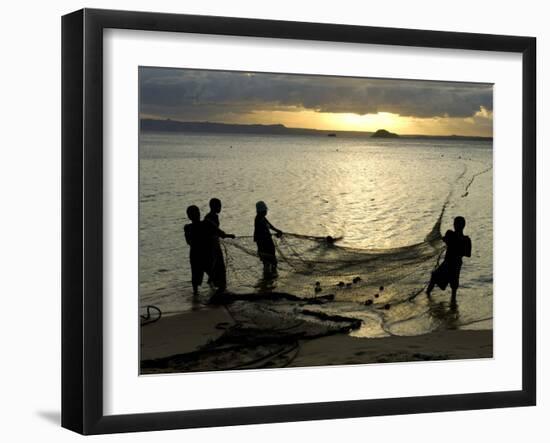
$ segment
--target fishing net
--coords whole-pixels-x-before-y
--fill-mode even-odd
[[[402,299],[413,296],[423,289],[426,281],[444,248],[444,244],[441,239],[440,226],[445,206],[436,222],[424,241],[417,244],[382,250],[352,248],[338,245],[339,238],[309,236],[285,232],[281,238],[274,238],[278,262],[278,277],[272,279],[263,275],[255,243],[251,237],[242,237],[232,240],[224,240],[223,245],[229,280],[234,291],[263,293],[272,291],[283,292],[296,295],[304,298],[330,294],[341,300],[362,297],[372,292],[380,295],[380,291],[390,291],[400,284],[401,288],[400,294]]]
[[[439,264],[445,245],[442,239],[441,224],[447,208],[454,200],[467,197],[471,186],[477,177],[490,171],[492,166],[479,171],[468,178],[466,165],[456,178],[455,185],[443,203],[438,215],[422,242],[400,247],[384,249],[363,249],[339,245],[341,238],[312,236],[286,232],[279,238],[273,236],[278,264],[278,278],[269,278],[264,275],[253,237],[245,236],[222,241],[230,290],[237,293],[255,293],[284,292],[304,298],[329,294],[334,295],[335,300],[364,301],[371,299],[372,303],[402,302],[413,298],[424,290],[435,267]]]

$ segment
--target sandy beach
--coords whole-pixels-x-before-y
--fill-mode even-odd
[[[276,336],[268,334],[273,330],[260,331],[242,327],[225,306],[214,306],[199,310],[162,318],[158,321],[141,327],[141,373],[145,374],[284,367],[305,367],[310,366],[378,363],[462,359],[492,358],[493,348],[493,330],[441,330],[417,336],[394,336],[378,338],[356,338],[349,335],[350,325],[342,325],[341,330],[314,332],[301,326],[298,331],[288,328],[282,333],[278,330]]]

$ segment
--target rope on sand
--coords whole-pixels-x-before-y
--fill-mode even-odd
[[[141,326],[142,326],[153,323],[159,320],[162,316],[162,311],[157,306],[151,305],[147,305],[149,306],[146,306],[147,311],[146,315],[140,315],[141,321]],[[151,310],[155,310],[158,314],[158,316],[154,318],[151,318]]]

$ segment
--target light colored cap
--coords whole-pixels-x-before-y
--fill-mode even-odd
[[[261,201],[258,201],[256,204],[256,211],[258,212],[267,211],[268,209],[268,208],[265,202]]]

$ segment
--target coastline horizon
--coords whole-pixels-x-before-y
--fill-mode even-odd
[[[337,135],[355,137],[372,137],[380,131],[385,131],[399,136],[399,138],[416,139],[453,140],[493,141],[493,137],[478,135],[450,134],[432,134],[398,133],[382,128],[372,131],[329,129],[310,128],[287,126],[281,123],[266,124],[258,123],[231,123],[211,121],[186,121],[167,118],[163,119],[157,119],[149,118],[140,118],[140,130],[146,132],[192,132],[210,134],[221,134],[288,135],[315,135],[332,136]]]

